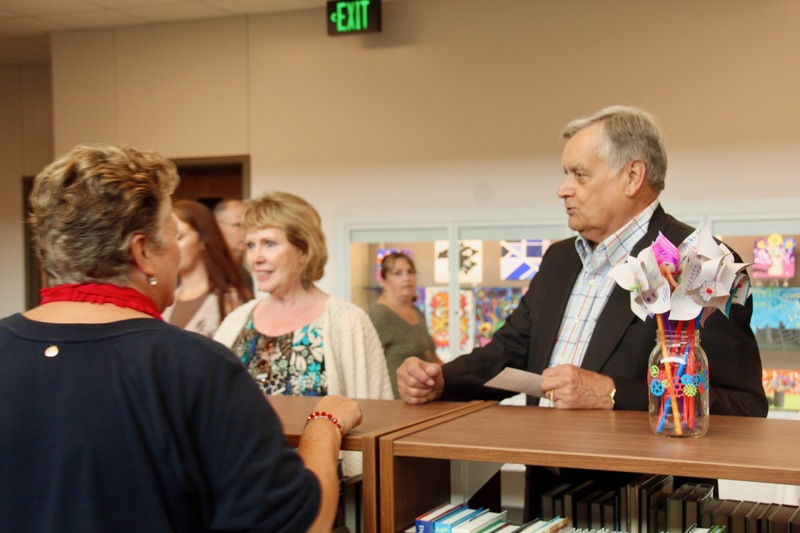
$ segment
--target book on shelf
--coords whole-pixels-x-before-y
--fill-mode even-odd
[[[452,533],[454,527],[479,515],[484,511],[483,507],[477,509],[473,509],[465,506],[460,509],[440,519],[434,521],[434,533]]]
[[[577,513],[577,502],[590,492],[596,489],[596,483],[592,480],[587,480],[576,484],[564,491],[562,495],[563,501],[563,512],[554,516],[562,516],[568,518],[571,524],[577,527],[585,527],[583,526],[578,526]]]
[[[667,533],[683,533],[688,527],[685,522],[684,511],[685,504],[684,499],[687,495],[694,490],[695,485],[691,483],[685,483],[668,496],[667,503]]]
[[[576,501],[576,520],[572,523],[575,528],[582,529],[602,529],[602,512],[600,511],[599,504],[595,514],[592,513],[592,506],[598,503],[600,499],[613,492],[606,488],[595,485],[594,489]]]
[[[416,533],[434,533],[434,524],[436,520],[442,519],[451,513],[458,511],[466,505],[462,503],[455,503],[447,502],[417,517],[415,521],[416,529]]]
[[[518,529],[515,533],[553,533],[567,529],[569,526],[569,520],[565,517],[557,517],[547,520],[538,520],[525,524]]]
[[[724,525],[730,532],[730,517],[741,505],[741,501],[729,499],[723,499],[713,512],[711,525]]]
[[[453,527],[452,533],[480,533],[487,525],[496,523],[498,525],[507,522],[507,515],[508,511],[504,510],[499,512],[495,512],[484,510],[472,518],[460,523]],[[501,522],[497,523],[498,519]]]
[[[552,518],[564,516],[563,509],[563,493],[574,486],[570,483],[564,483],[543,492],[540,497],[541,509],[541,519],[548,520]]]
[[[546,523],[547,522],[539,518],[535,518],[517,526],[515,533],[521,533],[527,528]]]
[[[789,522],[789,529],[790,533],[800,533],[800,508],[798,508],[792,517]]]
[[[708,527],[700,527],[695,524],[690,527],[685,533],[727,533],[726,526],[719,525],[715,525]]]
[[[684,497],[684,525],[686,530],[693,524],[703,525],[700,522],[702,509],[715,497],[715,488],[713,484],[695,484],[694,489]]]
[[[639,488],[643,485],[652,481],[656,475],[648,474],[636,478],[628,483],[625,487],[622,496],[626,502],[626,512],[622,515],[626,523],[626,531],[630,533],[640,533],[639,524]]]
[[[759,519],[759,525],[757,531],[764,533],[768,532],[770,527],[770,522],[769,522],[771,515],[775,513],[781,505],[777,503],[770,503]]]
[[[494,530],[490,533],[514,533],[519,529],[518,525],[509,524],[505,524]]]
[[[728,522],[728,529],[730,533],[747,533],[747,523],[746,516],[750,513],[757,502],[744,500],[733,512],[729,513]]]
[[[666,508],[666,500],[673,489],[673,477],[670,475],[656,475],[652,480],[640,486],[639,500],[640,504],[639,514],[640,518],[639,525],[639,531],[644,532],[657,532],[666,530],[666,514],[660,511]]]
[[[717,507],[722,503],[722,500],[712,499],[705,504],[699,512],[698,520],[695,525],[700,528],[710,528],[713,524],[713,517]]]
[[[762,519],[770,508],[771,503],[759,502],[758,501],[748,513],[745,519],[747,532],[752,533],[758,533],[761,531],[760,526]]]
[[[627,522],[627,531],[631,533],[643,533],[647,531],[658,531],[649,527],[652,520],[655,529],[657,518],[657,509],[653,508],[653,519],[651,520],[651,510],[654,502],[659,502],[665,498],[666,486],[671,492],[672,476],[650,474],[637,477],[626,485],[627,498],[627,511],[625,515]]]
[[[502,526],[507,523],[506,517],[498,517],[488,522],[483,526],[474,531],[474,533],[493,533]]]
[[[793,515],[797,512],[798,507],[793,505],[781,504],[774,512],[769,515],[768,520],[769,524],[768,529],[769,533],[790,533],[790,526]]]
[[[605,493],[597,498],[591,503],[590,510],[590,517],[593,529],[606,529],[610,531],[621,531],[618,509],[619,490],[608,489]]]

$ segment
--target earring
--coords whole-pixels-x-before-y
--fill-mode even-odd
[[[158,283],[158,281],[156,277],[152,276],[148,276],[147,280],[150,286],[156,286]]]

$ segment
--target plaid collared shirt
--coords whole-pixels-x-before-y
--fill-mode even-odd
[[[580,367],[598,319],[613,289],[615,282],[609,274],[612,268],[626,259],[637,242],[643,238],[646,233],[651,218],[658,204],[657,199],[622,228],[608,237],[593,249],[588,241],[579,236],[575,243],[577,252],[581,259],[583,267],[573,287],[550,361],[550,366],[562,364],[571,364]]]

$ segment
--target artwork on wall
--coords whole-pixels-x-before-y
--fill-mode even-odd
[[[547,240],[538,239],[534,240],[507,241],[501,239],[500,278],[503,280],[529,280],[533,278],[538,271],[542,257],[549,246],[551,241]]]
[[[436,346],[436,352],[440,359],[446,362],[461,354],[472,350],[474,345],[473,338],[473,333],[475,326],[474,297],[473,290],[460,290],[460,302],[458,314],[460,338],[457,352],[452,351],[450,347],[449,322],[449,293],[447,287],[426,287],[424,291],[425,297],[425,313],[427,326]]]
[[[483,241],[479,240],[464,240],[459,242],[459,264],[458,279],[459,283],[467,283],[478,284],[482,282],[483,278]],[[434,242],[434,255],[435,259],[434,272],[434,278],[436,283],[448,283],[450,278],[449,265],[449,241],[443,240],[438,240]]]
[[[384,258],[392,253],[397,252],[402,253],[413,259],[411,251],[407,249],[389,248],[379,248],[376,257],[376,279],[379,283],[382,279],[381,272],[381,265]]]
[[[518,306],[523,294],[522,288],[508,287],[488,287],[475,289],[475,344],[482,347],[488,344],[495,332],[502,326],[506,319]]]
[[[795,274],[795,253],[796,243],[794,238],[786,237],[776,233],[757,240],[754,247],[754,259],[751,269],[751,277],[755,279],[778,279],[787,280],[793,278]]]
[[[796,349],[800,344],[800,287],[752,287],[753,311],[751,319],[751,325],[760,346],[769,345],[776,348]]]

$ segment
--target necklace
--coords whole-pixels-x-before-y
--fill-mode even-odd
[[[100,283],[82,283],[78,284],[64,284],[40,289],[41,304],[61,301],[84,302],[101,304],[110,303],[123,308],[128,308],[143,312],[158,319],[162,319],[160,312],[152,301],[142,293],[130,287],[119,287],[115,285]]]

